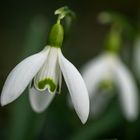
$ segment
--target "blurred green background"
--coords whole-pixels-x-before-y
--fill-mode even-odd
[[[97,17],[100,12],[108,10],[117,12],[127,17],[133,28],[137,28],[139,21],[139,10],[140,2],[137,0],[119,0],[115,1],[109,0],[97,0],[99,1],[91,0],[44,0],[32,1],[10,0],[8,1],[1,1],[0,8],[0,80],[0,89],[2,90],[3,85],[8,74],[12,69],[17,64],[26,57],[39,51],[46,45],[47,41],[48,33],[56,18],[54,15],[54,11],[60,7],[67,5],[76,13],[77,19],[69,35],[66,39],[62,50],[65,57],[67,58],[79,69],[89,60],[95,57],[103,50],[105,37],[111,26],[102,25],[97,21]],[[70,108],[68,104],[68,91],[64,82],[63,81],[62,90],[63,95],[57,95],[55,99],[49,107],[44,113],[38,114],[34,113],[31,108],[29,102],[27,89],[17,100],[6,106],[0,108],[0,140],[86,140],[103,139],[136,140],[140,139],[139,129],[140,131],[140,118],[134,122],[128,122],[123,116],[118,102],[116,98],[111,101],[110,105],[102,115],[97,118],[89,119],[85,125],[81,123],[73,109]],[[127,40],[122,49],[122,53],[127,48],[129,56],[127,56],[126,63],[129,64],[129,60],[131,60],[131,53],[134,35],[132,38]],[[136,84],[140,85],[138,80]]]

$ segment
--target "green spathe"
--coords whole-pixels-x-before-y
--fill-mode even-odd
[[[48,42],[50,46],[57,47],[57,48],[61,48],[63,42],[64,34],[64,30],[62,25],[58,22],[55,24],[54,24],[50,32],[49,37],[49,42]]]
[[[53,93],[56,89],[56,85],[52,79],[50,78],[46,78],[46,79],[39,81],[38,86],[39,89],[44,89],[46,85],[49,85],[51,93],[52,91]]]

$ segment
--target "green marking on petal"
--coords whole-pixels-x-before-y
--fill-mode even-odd
[[[112,81],[108,80],[102,80],[104,81],[100,82],[99,88],[108,89],[113,89],[113,85]]]
[[[46,85],[49,85],[50,87],[50,91],[53,92],[56,90],[56,84],[54,82],[51,78],[46,78],[46,79],[39,81],[38,86],[39,89],[44,89]]]

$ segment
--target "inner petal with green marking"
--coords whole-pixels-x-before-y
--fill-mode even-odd
[[[51,48],[50,49],[47,59],[46,57],[46,61],[43,66],[34,79],[34,85],[37,90],[43,91],[47,89],[50,93],[54,93],[58,90],[57,89],[59,83],[60,73],[61,73],[60,68],[58,61],[58,50],[59,48],[47,46]]]

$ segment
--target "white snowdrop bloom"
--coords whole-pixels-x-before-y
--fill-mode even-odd
[[[134,81],[133,77],[126,66],[122,63],[118,56],[114,53],[112,53],[108,52],[104,53],[97,58],[91,61],[87,64],[85,66],[82,71],[82,74],[88,89],[91,102],[91,108],[94,108],[94,106],[100,107],[96,109],[99,109],[100,111],[100,108],[106,106],[106,105],[103,104],[109,101],[107,100],[110,98],[105,98],[105,100],[100,96],[99,95],[97,99],[96,97],[97,95],[95,94],[100,94],[97,90],[102,81],[106,80],[107,81],[111,81],[116,86],[118,90],[118,94],[121,106],[124,114],[128,120],[134,120],[137,118],[138,114],[138,91]],[[95,104],[94,103],[94,101],[99,99],[99,103],[97,100]],[[93,110],[90,111],[94,111],[94,109]]]
[[[41,112],[45,110],[49,105],[57,92],[59,93],[61,91],[62,75],[63,75],[65,81],[67,86],[70,93],[71,98],[75,108],[76,112],[83,123],[85,123],[87,120],[89,113],[89,99],[87,89],[81,75],[72,63],[67,60],[63,55],[61,51],[61,47],[63,40],[63,28],[61,24],[60,23],[56,23],[53,27],[50,33],[49,41],[49,45],[45,47],[42,51],[29,57],[25,59],[21,62],[12,70],[8,76],[3,88],[1,96],[1,104],[2,106],[7,104],[13,101],[19,97],[23,92],[29,84],[29,97],[33,110],[37,112]]]

